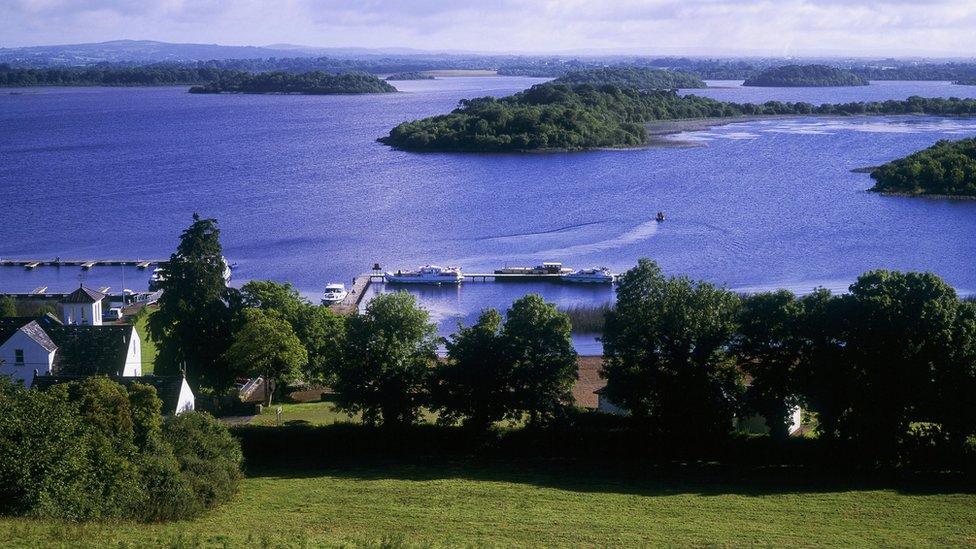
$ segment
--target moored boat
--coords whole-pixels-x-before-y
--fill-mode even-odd
[[[607,267],[603,267],[598,268],[580,269],[571,273],[563,275],[561,278],[562,281],[573,283],[604,284],[610,284],[614,282],[614,276]]]
[[[426,265],[414,271],[397,271],[396,273],[388,272],[384,274],[384,279],[387,283],[402,284],[458,284],[462,281],[463,277],[460,267],[444,267],[433,265]]]
[[[494,271],[495,274],[541,275],[563,275],[571,273],[573,269],[565,268],[561,262],[545,262],[534,267],[503,267]]]
[[[342,302],[347,297],[348,293],[343,283],[334,283],[326,285],[322,300],[322,305],[328,305]]]

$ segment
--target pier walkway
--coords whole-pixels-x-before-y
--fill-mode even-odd
[[[98,266],[130,266],[145,269],[153,265],[161,265],[166,263],[169,259],[63,259],[59,258],[51,259],[18,259],[0,258],[0,266],[9,267],[14,267],[18,266],[32,269],[44,266],[51,266],[55,267],[68,266],[78,266],[85,270]]]

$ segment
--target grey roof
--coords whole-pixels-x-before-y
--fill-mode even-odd
[[[179,402],[179,396],[182,388],[183,376],[150,376],[124,377],[115,375],[106,377],[126,387],[136,383],[147,385],[154,387],[158,396],[162,402],[162,414],[171,414],[175,412]],[[82,381],[91,376],[85,375],[36,375],[33,381],[32,388],[43,390],[58,384]]]
[[[134,327],[125,325],[95,326],[47,326],[45,330],[58,348],[54,363],[53,370],[59,374],[90,375],[96,374],[109,375],[122,375]]]
[[[88,304],[97,302],[103,300],[106,296],[106,295],[94,290],[87,288],[82,285],[76,290],[62,299],[60,303],[75,303]]]
[[[25,325],[36,320],[32,317],[2,317],[0,320],[0,346],[5,342]]]
[[[54,343],[42,327],[37,321],[32,321],[23,326],[20,330],[50,353],[57,350],[58,346]]]

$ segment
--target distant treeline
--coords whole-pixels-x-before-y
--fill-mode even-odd
[[[13,68],[0,64],[0,87],[67,86],[152,86],[202,83],[229,77],[239,71],[212,67],[192,67],[174,64],[157,64],[138,67],[98,66],[82,68]]]
[[[931,147],[883,165],[874,170],[870,175],[877,183],[871,190],[881,192],[959,196],[976,196],[976,137],[957,141],[941,140]]]
[[[745,80],[743,86],[766,87],[829,87],[852,86],[864,86],[870,84],[867,79],[857,75],[850,71],[822,65],[787,65],[789,66],[776,67],[765,70],[752,77]]]
[[[976,85],[976,76],[973,77],[965,78],[956,81],[953,83],[960,85]]]
[[[632,87],[641,90],[667,90],[683,88],[705,88],[706,84],[697,76],[682,72],[658,69],[630,67],[620,68],[602,68],[570,72],[556,79],[554,83],[577,84],[610,85],[621,87]]]
[[[386,77],[386,81],[396,81],[419,80],[432,80],[436,78],[428,73],[412,71],[413,72],[401,72],[392,74]]]
[[[451,113],[400,124],[379,141],[405,150],[426,151],[478,151],[579,150],[603,147],[626,147],[644,145],[648,140],[645,123],[657,120],[688,119],[766,115],[811,115],[912,114],[956,115],[976,113],[976,100],[911,97],[907,100],[818,105],[772,101],[762,104],[735,104],[692,95],[682,96],[673,91],[642,92],[633,87],[623,88],[611,85],[566,84],[552,82],[537,85],[525,91],[503,98],[485,97],[461,101],[459,108]]]
[[[375,76],[362,73],[332,74],[315,71],[301,74],[293,74],[282,72],[275,72],[251,74],[238,72],[227,74],[215,81],[202,86],[195,86],[189,89],[190,93],[279,93],[302,94],[341,94],[386,93],[397,92],[396,88]]]

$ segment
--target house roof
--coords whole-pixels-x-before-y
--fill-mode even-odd
[[[0,320],[0,346],[18,331],[27,324],[36,320],[32,317],[2,317]]]
[[[78,289],[64,297],[60,303],[86,304],[95,303],[104,299],[106,295],[94,290],[87,288],[82,285]]]
[[[126,377],[112,375],[106,377],[128,388],[133,384],[138,383],[154,387],[158,396],[162,402],[162,414],[171,414],[175,412],[179,403],[179,398],[184,380],[183,376],[148,376]],[[38,375],[34,378],[32,387],[41,390],[45,390],[55,385],[80,381],[93,376],[83,375],[60,375]]]
[[[76,326],[50,325],[45,330],[58,349],[52,369],[59,374],[88,375],[98,374],[105,375],[119,375],[123,371],[134,327],[122,325],[100,326]]]
[[[31,321],[18,330],[24,333],[31,339],[37,343],[49,353],[55,351],[59,348],[51,339],[42,327],[37,321]]]

